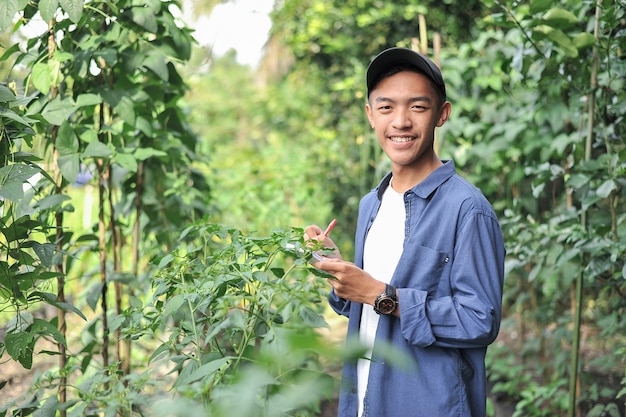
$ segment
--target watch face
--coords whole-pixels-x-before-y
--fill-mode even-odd
[[[396,303],[393,299],[389,298],[384,298],[380,299],[377,305],[377,309],[379,310],[381,314],[388,314],[392,313],[395,309]]]

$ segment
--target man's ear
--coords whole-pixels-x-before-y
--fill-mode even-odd
[[[436,126],[439,127],[443,126],[448,119],[451,113],[451,106],[450,102],[446,101],[442,106],[440,111],[438,120]]]
[[[367,113],[368,120],[372,129],[376,128],[375,127],[373,120],[371,108],[368,102],[368,104],[365,105],[366,115]]]

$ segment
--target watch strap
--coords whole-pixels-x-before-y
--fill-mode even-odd
[[[374,306],[373,307],[375,312],[380,315],[388,315],[393,313],[397,307],[397,302],[396,289],[389,284],[385,284],[385,288],[384,292],[377,296],[374,302]],[[389,304],[391,304],[392,309],[389,309]]]
[[[390,284],[386,284],[385,289],[385,294],[390,297],[394,299],[394,301],[397,301],[396,291],[395,287],[391,286]]]

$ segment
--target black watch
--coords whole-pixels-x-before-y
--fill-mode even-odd
[[[373,308],[376,313],[380,315],[390,315],[396,310],[398,302],[397,301],[396,290],[392,285],[386,284],[384,292],[376,297]]]

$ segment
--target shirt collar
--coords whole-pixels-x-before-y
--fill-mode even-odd
[[[421,198],[427,198],[440,186],[452,176],[456,173],[454,161],[450,160],[443,160],[443,165],[438,168],[427,176],[425,179],[408,191],[408,192],[412,192]],[[376,189],[379,200],[382,200],[382,196],[389,185],[393,174],[390,171],[380,182]]]

